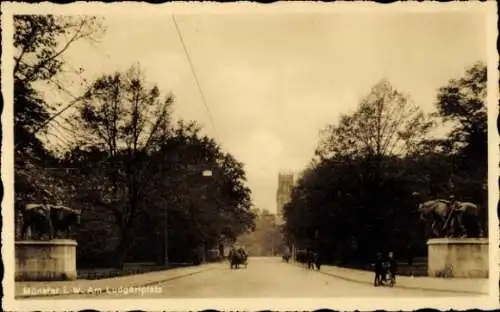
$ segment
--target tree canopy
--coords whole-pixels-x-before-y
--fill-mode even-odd
[[[148,81],[140,66],[133,66],[124,72],[104,73],[91,82],[73,101],[63,104],[52,104],[41,90],[40,85],[45,82],[57,89],[66,88],[60,77],[69,66],[63,56],[77,40],[94,40],[103,29],[101,21],[93,17],[75,18],[46,15],[15,16],[15,82],[16,202],[18,207],[24,203],[38,202],[43,199],[81,209],[83,222],[77,231],[79,265],[107,266],[112,265],[121,267],[125,261],[162,261],[166,244],[174,262],[193,262],[193,250],[213,248],[219,244],[234,242],[237,236],[253,229],[255,216],[251,209],[251,192],[247,186],[244,165],[230,154],[222,150],[215,140],[201,134],[201,129],[195,122],[179,121],[176,125],[172,120],[173,94],[163,94],[155,84]],[[76,138],[63,155],[56,153],[37,136],[55,121],[60,131],[69,132]],[[57,116],[70,106],[74,108],[65,119],[68,123],[63,128],[57,121]],[[201,173],[208,170],[212,172],[211,178]]]
[[[430,121],[426,119],[422,111],[408,97],[394,89],[387,80],[382,80],[376,84],[368,95],[363,99],[355,112],[351,114],[342,115],[338,125],[330,125],[322,130],[322,136],[316,153],[323,158],[339,157],[356,158],[365,158],[369,156],[381,156],[404,155],[416,148],[417,143],[421,141],[432,125]]]
[[[48,84],[57,89],[62,89],[66,87],[58,77],[66,71],[64,56],[74,43],[83,40],[97,40],[105,30],[101,20],[95,17],[77,17],[46,15],[15,15],[14,20],[14,47],[15,51],[14,62],[14,100],[16,160],[20,161],[28,154],[30,159],[34,160],[39,159],[49,153],[44,147],[36,133],[44,132],[48,123],[53,115],[61,108],[57,104],[48,102],[38,87],[41,84]]]
[[[317,157],[303,173],[293,189],[291,201],[285,207],[285,233],[287,240],[295,243],[298,248],[316,248],[322,251],[327,262],[358,264],[371,260],[377,251],[395,251],[399,258],[409,255],[425,255],[427,250],[425,243],[429,229],[419,222],[416,207],[420,200],[439,198],[453,194],[460,200],[478,203],[487,212],[487,193],[485,188],[487,160],[486,155],[486,68],[480,62],[465,71],[464,78],[454,79],[438,90],[436,97],[437,113],[427,117],[409,97],[394,89],[387,80],[381,80],[361,102],[354,112],[343,115],[337,124],[331,124],[322,130],[317,150]],[[437,125],[446,121],[453,122],[454,127],[446,139],[436,139],[430,136],[430,131]],[[472,163],[477,170],[470,170]],[[411,194],[422,194],[418,198]],[[486,223],[486,213],[482,216]]]

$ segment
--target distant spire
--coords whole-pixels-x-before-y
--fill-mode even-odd
[[[278,223],[282,223],[283,211],[284,206],[290,201],[293,187],[294,183],[294,173],[290,170],[283,170],[278,173],[277,203],[277,210],[276,208],[278,219]]]

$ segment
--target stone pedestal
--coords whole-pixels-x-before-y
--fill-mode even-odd
[[[77,241],[66,239],[57,239],[49,241],[16,241],[15,246],[15,254],[16,266],[15,277],[16,281],[45,281],[68,280],[75,280],[77,276],[76,269],[76,253]]]
[[[437,238],[435,239],[429,239],[427,243],[428,247],[428,275],[433,277],[474,278],[488,278],[489,262],[488,239],[482,238]]]

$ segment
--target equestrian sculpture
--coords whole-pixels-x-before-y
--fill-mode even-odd
[[[455,200],[454,196],[450,196],[450,200],[439,199],[427,201],[418,205],[418,211],[420,214],[420,220],[430,222],[432,231],[432,237],[483,237],[483,231],[479,216],[479,207],[473,203],[465,202],[459,202]]]
[[[80,224],[81,212],[82,211],[59,205],[54,205],[43,203],[41,204],[29,204],[18,207],[18,211],[17,213],[22,222],[21,231],[21,238],[24,239],[43,240],[45,238],[51,240],[57,237],[60,232],[64,237],[69,239],[73,225]],[[31,232],[31,237],[28,237],[28,228]]]

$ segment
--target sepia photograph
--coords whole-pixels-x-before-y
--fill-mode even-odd
[[[312,3],[159,5],[120,3],[82,3],[69,5],[2,3],[2,92],[5,105],[2,114],[2,251],[6,310],[133,309],[191,310],[202,309],[344,309],[495,308],[500,304],[498,193],[498,68],[496,3],[441,4],[401,3],[392,6],[357,2],[344,5]]]

